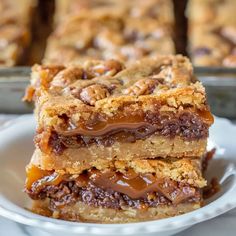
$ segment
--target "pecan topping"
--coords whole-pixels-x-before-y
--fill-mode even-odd
[[[142,95],[146,95],[151,94],[154,90],[157,84],[159,83],[158,80],[154,79],[142,79],[138,81],[135,84],[128,88],[124,91],[124,94],[131,95],[135,95],[137,96]]]
[[[113,59],[106,61],[104,65],[107,71],[107,73],[105,74],[112,76],[116,74],[122,70],[123,68],[123,66],[119,61],[115,60],[111,60]]]
[[[89,73],[92,78],[94,77],[97,77],[103,75],[105,75],[112,76],[116,74],[123,69],[123,67],[121,63],[115,60],[108,60],[107,62],[106,60],[104,64],[99,64],[94,66],[88,70],[88,75]]]
[[[63,70],[58,73],[54,78],[51,83],[51,86],[54,87],[63,87],[63,88],[76,81],[77,80],[82,78],[83,74],[83,70],[81,68],[75,67],[70,67],[68,68]]]
[[[92,85],[91,85],[82,89],[79,95],[79,98],[85,103],[94,106],[96,102],[97,101],[105,98],[109,96],[110,94],[107,88],[103,85],[98,84],[94,84]]]

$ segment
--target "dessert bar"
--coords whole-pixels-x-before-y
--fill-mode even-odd
[[[36,113],[38,124],[35,141],[39,149],[43,151],[45,160],[55,159],[57,155],[64,159],[63,165],[74,162],[74,166],[81,161],[85,164],[97,159],[125,159],[154,158],[158,156],[167,157],[187,157],[191,156],[200,157],[205,153],[209,127],[212,123],[213,119],[206,103],[206,97],[204,87],[193,77],[191,63],[183,56],[167,56],[154,59],[145,59],[126,67],[117,61],[112,60],[104,61],[93,61],[85,62],[83,66],[71,66],[67,67],[55,66],[34,66],[32,76],[32,83],[25,98],[30,100],[33,94],[36,101]]]
[[[117,59],[123,61],[132,61],[146,57],[153,57],[160,54],[173,54],[175,50],[173,39],[173,13],[169,14],[164,10],[162,18],[162,11],[158,11],[159,7],[150,7],[155,5],[152,1],[142,2],[144,1],[125,1],[127,4],[119,4],[112,1],[108,10],[106,6],[97,4],[93,7],[87,7],[86,10],[82,8],[77,14],[70,14],[61,22],[57,24],[56,28],[49,38],[45,54],[44,63],[60,64],[77,63],[92,59]],[[168,0],[165,5],[163,1],[157,1],[166,7]],[[74,1],[79,4],[83,1]],[[133,4],[138,2],[141,4]]]
[[[37,128],[35,138],[36,149],[27,168],[26,192],[34,200],[33,211],[43,215],[66,220],[105,223],[122,223],[153,220],[182,214],[201,207],[202,201],[202,188],[207,184],[202,175],[202,157],[205,153],[209,127],[214,121],[208,107],[204,88],[194,77],[191,64],[186,57],[178,56],[159,56],[154,59],[148,58],[139,61],[124,64],[113,59],[105,61],[97,60],[88,61],[75,65],[61,66],[37,65],[33,67],[31,83],[26,92],[25,100],[34,101],[36,106],[35,115],[37,122]]]
[[[0,11],[1,15],[0,26],[0,66],[13,66],[22,63],[25,58],[26,54],[26,50],[29,45],[30,41],[30,32],[31,14],[34,7],[37,1],[29,0],[21,0],[17,1],[9,0],[2,0],[0,3]]]
[[[235,17],[236,1],[232,0],[221,1],[207,0],[190,0],[188,8],[189,28],[189,52],[192,58],[194,65],[201,66],[215,66],[236,67],[236,19]]]

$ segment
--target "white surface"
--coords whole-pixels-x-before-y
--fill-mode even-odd
[[[235,187],[235,178],[231,178],[223,184],[222,192],[215,196],[216,202],[211,199],[212,203],[201,209],[185,215],[163,220],[133,225],[117,226],[105,226],[70,223],[50,219],[32,214],[20,208],[26,206],[28,202],[28,198],[21,191],[24,180],[24,166],[28,161],[33,149],[32,143],[33,127],[32,117],[26,116],[19,119],[15,122],[8,122],[0,132],[0,156],[1,162],[0,171],[1,175],[0,182],[0,203],[1,207],[0,214],[19,222],[22,222],[26,224],[42,226],[45,228],[53,230],[58,229],[68,231],[82,232],[87,235],[91,235],[95,233],[100,233],[100,235],[108,235],[108,232],[120,234],[121,230],[125,234],[133,232],[143,234],[149,232],[163,231],[159,234],[152,235],[167,235],[174,232],[176,229],[180,230],[184,227],[189,227],[190,225],[218,215],[225,211],[236,206],[236,192],[231,188]],[[218,145],[217,158],[212,164],[209,169],[209,175],[216,175],[221,178],[229,165],[236,162],[236,147],[235,143],[236,131],[236,126],[231,125],[228,121],[217,119],[214,127],[211,132],[211,145]],[[235,235],[236,225],[236,209],[226,214],[215,219],[196,225],[190,229],[178,234],[179,236],[192,235],[201,235],[214,234],[215,236],[227,234],[228,235]],[[22,226],[5,219],[0,218],[0,236],[3,235],[36,235],[36,230],[38,235],[47,236],[50,235],[35,228]],[[233,172],[232,164],[227,173]],[[22,160],[16,162],[16,158]],[[0,124],[3,119],[0,118]],[[13,211],[18,214],[12,214]],[[9,200],[14,203],[12,205]]]
[[[208,235],[211,236],[211,235],[218,236],[235,236],[236,228],[236,210],[231,210],[231,211],[211,220],[198,224],[182,232],[175,235],[176,236],[204,236]],[[26,227],[22,225],[6,219],[4,218],[0,217],[0,236],[49,236],[48,234],[44,233],[38,233],[36,234],[33,229],[26,228]]]

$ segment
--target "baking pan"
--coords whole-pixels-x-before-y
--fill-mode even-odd
[[[226,117],[230,119],[236,119],[236,68],[227,68],[217,67],[213,68],[199,67],[194,69],[196,74],[199,79],[204,85],[206,89],[208,100],[209,105],[210,103],[212,113],[218,116],[222,117]]]
[[[196,75],[199,79],[205,85],[210,106],[213,113],[218,116],[227,117],[232,119],[236,119],[236,68],[214,68],[198,67],[194,69]],[[32,112],[33,108],[32,104],[25,103],[21,101],[24,94],[25,87],[29,84],[30,74],[30,67],[16,67],[12,68],[0,68],[0,113],[28,113]]]
[[[32,112],[33,107],[32,104],[22,102],[22,98],[24,94],[24,91],[26,87],[29,83],[30,77],[30,67],[16,67],[12,68],[0,68],[0,113],[13,113],[17,114],[24,113],[28,113]]]

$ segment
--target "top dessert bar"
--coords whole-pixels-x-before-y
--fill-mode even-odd
[[[236,1],[232,0],[219,1],[211,0],[190,0],[188,8],[189,28],[189,37],[190,45],[189,50],[194,64],[198,66],[215,66],[236,67],[236,19],[235,17]]]
[[[123,61],[131,61],[148,56],[155,56],[159,54],[171,54],[175,52],[174,43],[172,37],[172,33],[173,26],[170,19],[169,23],[165,18],[159,17],[162,14],[155,8],[149,8],[154,11],[150,13],[145,11],[144,3],[135,6],[127,3],[123,6],[132,5],[129,7],[110,7],[110,9],[102,8],[98,6],[91,9],[81,11],[76,15],[70,15],[64,21],[59,24],[49,38],[45,54],[44,63],[61,64],[76,63],[87,60],[94,59],[117,59]],[[133,3],[139,1],[130,1]]]
[[[108,158],[127,159],[148,157],[149,158],[174,156],[179,157],[190,156],[201,157],[205,151],[209,127],[212,123],[213,119],[208,107],[204,87],[194,78],[191,64],[187,58],[179,56],[162,56],[155,59],[144,59],[126,67],[121,63],[115,60],[101,61],[88,61],[81,65],[64,67],[60,66],[41,66],[37,65],[33,67],[31,84],[26,93],[25,99],[30,100],[34,99],[36,103],[37,133],[35,141],[38,147],[45,154],[51,153],[57,156],[63,155],[71,159],[76,158],[84,158],[84,161],[99,158]]]
[[[0,3],[0,12],[1,16],[0,23],[0,66],[12,66],[20,63],[24,56],[26,47],[27,47],[30,41],[30,34],[29,29],[31,21],[31,15],[33,7],[34,7],[35,1],[27,0],[21,0],[17,1],[11,0],[2,0]]]

